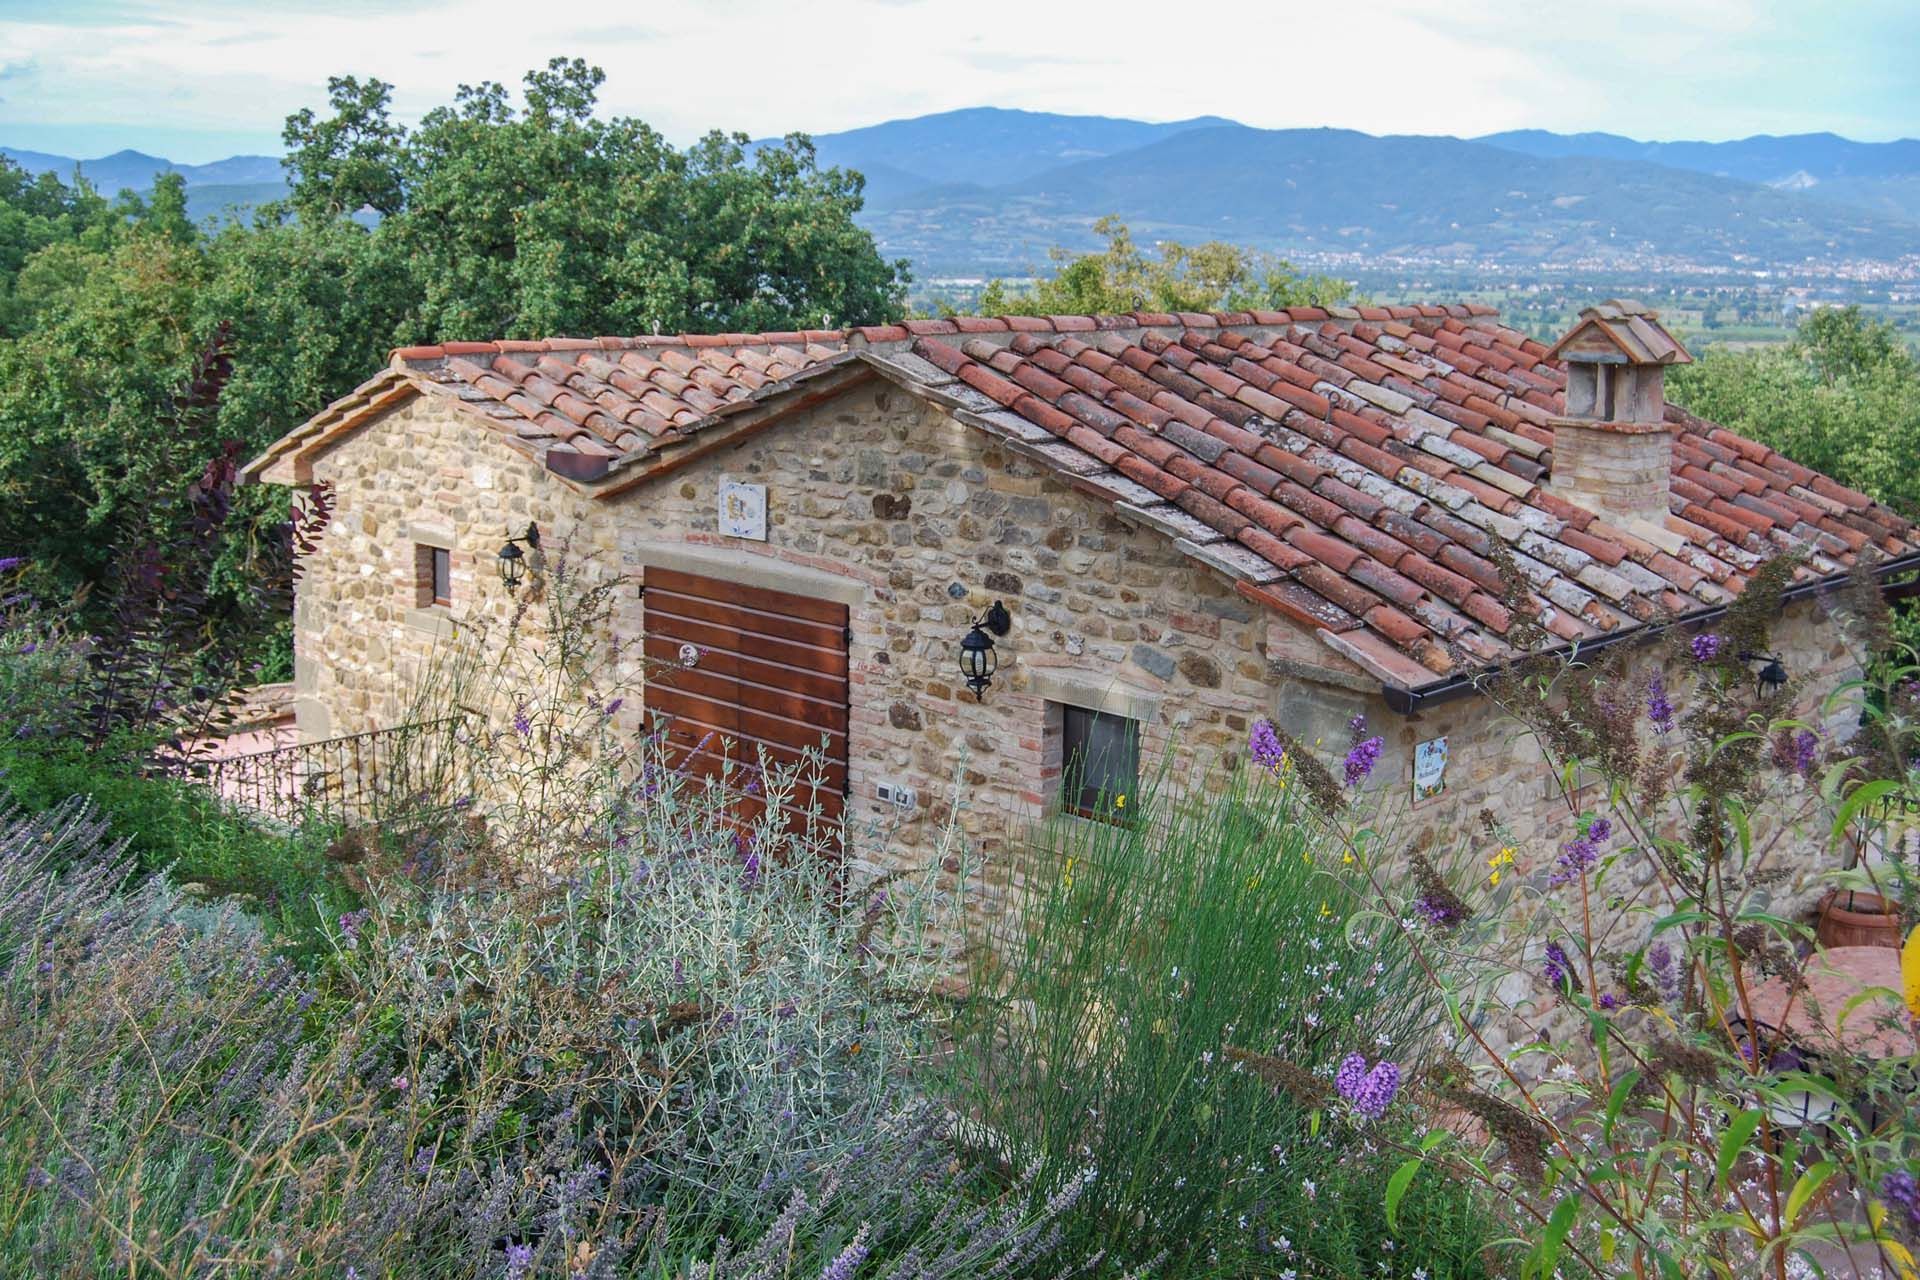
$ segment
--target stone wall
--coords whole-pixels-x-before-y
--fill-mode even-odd
[[[1255,607],[1152,529],[1137,528],[984,434],[877,378],[660,479],[605,501],[578,494],[435,397],[413,399],[322,455],[314,475],[335,485],[339,511],[301,585],[296,634],[299,725],[309,739],[392,725],[416,713],[416,694],[449,652],[454,624],[498,635],[516,605],[499,581],[494,557],[502,538],[537,520],[550,555],[561,546],[591,574],[622,574],[616,626],[629,638],[643,625],[639,583],[650,564],[846,601],[851,608],[850,812],[856,856],[891,862],[925,859],[952,816],[1007,881],[1021,825],[1051,804],[1059,779],[1059,704],[1121,712],[1143,722],[1144,773],[1164,750],[1178,753],[1181,776],[1214,781],[1263,713],[1337,762],[1353,715],[1364,714],[1388,748],[1372,782],[1405,825],[1458,833],[1488,806],[1542,857],[1566,836],[1569,817],[1534,747],[1482,697],[1470,695],[1400,717],[1357,670],[1304,629]],[[1816,604],[1799,604],[1785,617],[1776,640],[1791,669],[1819,693],[1851,674],[1851,660]],[[1014,617],[994,684],[978,702],[960,684],[956,648],[970,621],[999,598]],[[767,485],[767,541],[720,536],[715,493],[723,476]],[[1415,744],[1443,736],[1450,747],[1445,791],[1415,804],[1409,796]],[[421,603],[416,559],[421,543],[453,549],[453,606]],[[905,810],[877,799],[880,781],[912,787],[917,802]],[[623,710],[623,728],[639,730],[639,706]]]
[[[1553,467],[1549,490],[1555,494],[1608,518],[1662,522],[1666,516],[1674,442],[1673,430],[1657,423],[1607,423],[1561,418],[1553,422]]]

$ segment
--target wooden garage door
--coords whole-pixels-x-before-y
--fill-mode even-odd
[[[650,661],[645,697],[648,714],[666,719],[671,762],[702,778],[718,778],[730,760],[736,781],[752,776],[762,763],[800,767],[800,777],[789,802],[795,822],[812,802],[829,821],[841,820],[847,786],[848,716],[848,608],[844,604],[651,567],[644,579],[644,652]],[[761,807],[751,793],[737,798],[743,817],[755,815]],[[682,665],[684,645],[698,652],[692,666]],[[817,785],[805,785],[817,768]]]

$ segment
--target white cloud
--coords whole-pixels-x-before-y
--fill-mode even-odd
[[[287,4],[156,4],[146,0],[90,6],[83,23],[49,0],[0,25],[0,136],[9,125],[101,123],[274,135],[287,112],[322,103],[329,74],[377,75],[396,84],[396,110],[407,119],[449,99],[456,84],[492,78],[516,87],[523,72],[553,56],[580,54],[608,70],[603,108],[642,117],[681,143],[713,126],[764,135],[795,129],[826,132],[900,116],[982,104],[1160,119],[1217,113],[1267,127],[1334,125],[1375,132],[1476,133],[1511,127],[1597,128],[1645,136],[1723,136],[1766,129],[1840,127],[1873,137],[1913,131],[1917,92],[1909,84],[1875,79],[1874,67],[1913,25],[1897,5],[1864,4],[1852,33],[1830,12],[1822,24],[1751,0],[1620,0],[1608,6],[1458,0],[1444,7],[1262,3],[1192,10],[1163,0],[1090,4],[1019,0],[734,1],[613,6],[486,0]],[[1849,56],[1863,69],[1856,82],[1824,72]],[[1798,74],[1797,65],[1819,65],[1817,80]]]

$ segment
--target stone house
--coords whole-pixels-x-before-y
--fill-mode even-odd
[[[819,743],[834,766],[817,799],[906,855],[927,848],[957,799],[962,823],[991,856],[1034,813],[1102,801],[1061,787],[1065,760],[1093,758],[1109,791],[1124,791],[1163,749],[1196,767],[1243,750],[1251,723],[1264,715],[1337,758],[1357,713],[1387,742],[1373,785],[1398,788],[1420,822],[1453,827],[1492,802],[1522,838],[1556,836],[1566,824],[1538,758],[1471,684],[1472,675],[1515,656],[1495,548],[1511,553],[1538,621],[1563,645],[1600,646],[1713,623],[1760,563],[1785,550],[1806,556],[1775,641],[1808,706],[1854,670],[1821,598],[1864,555],[1888,572],[1920,563],[1920,542],[1906,523],[1861,494],[1663,401],[1663,369],[1688,358],[1651,311],[1615,302],[1594,309],[1551,351],[1474,305],[1298,309],[1276,312],[938,319],[842,331],[452,343],[396,350],[388,367],[275,444],[247,470],[259,482],[332,485],[338,512],[299,585],[295,639],[298,726],[306,739],[380,728],[406,713],[409,680],[457,621],[502,620],[512,606],[498,552],[530,526],[622,580],[615,626],[665,669],[621,715],[624,729],[658,716],[698,769],[763,748],[777,760]],[[990,682],[974,697],[960,671],[961,641],[997,600],[1008,613]]]

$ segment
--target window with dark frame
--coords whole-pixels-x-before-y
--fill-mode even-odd
[[[451,551],[447,548],[421,543],[415,546],[416,592],[418,608],[451,606]]]
[[[1068,811],[1084,817],[1110,821],[1119,820],[1138,785],[1139,749],[1139,722],[1123,716],[1062,704],[1061,718],[1063,781],[1062,802]]]
[[[451,577],[450,550],[434,546],[431,550],[431,579],[432,601],[435,605],[446,606],[451,604]]]

